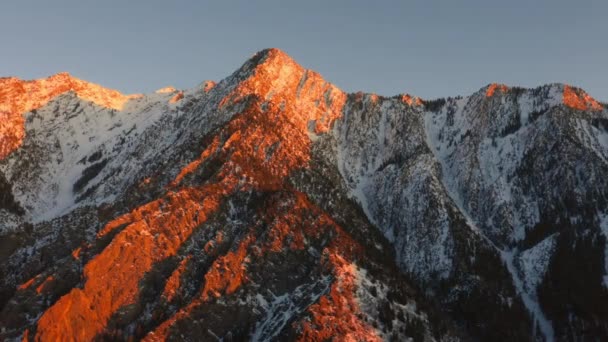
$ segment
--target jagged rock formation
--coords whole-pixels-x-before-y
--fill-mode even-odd
[[[61,74],[40,81],[0,80],[0,151],[0,287],[0,336],[5,339],[49,340],[138,339],[150,340],[324,340],[332,337],[349,340],[542,340],[599,339],[608,337],[607,207],[608,109],[579,89],[557,83],[530,90],[491,84],[471,96],[427,101],[406,94],[389,98],[370,94],[346,94],[313,71],[304,69],[279,49],[259,51],[229,78],[182,91],[169,87],[147,95],[128,96]]]

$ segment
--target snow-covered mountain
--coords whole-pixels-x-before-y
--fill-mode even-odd
[[[527,90],[492,84],[467,97],[427,100],[405,94],[388,98],[372,94],[347,94],[275,48],[258,52],[232,75],[217,83],[208,81],[186,91],[167,87],[152,94],[124,95],[61,73],[43,80],[0,79],[0,273],[0,335],[3,339],[74,340],[110,339],[249,340],[406,340],[596,340],[608,337],[608,156],[608,109],[580,89],[558,83]]]

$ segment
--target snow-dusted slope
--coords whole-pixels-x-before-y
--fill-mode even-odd
[[[246,338],[256,340],[321,339],[333,336],[354,340],[457,339],[466,336],[484,340],[596,339],[608,336],[607,235],[608,199],[608,110],[582,90],[558,83],[527,90],[492,84],[469,96],[428,101],[405,94],[389,98],[370,94],[346,94],[313,71],[304,69],[278,49],[258,52],[236,72],[217,84],[211,81],[183,91],[168,87],[151,94],[129,96],[61,74],[39,81],[0,79],[0,222],[1,298],[0,337],[58,339],[79,334],[87,339]]]
[[[226,121],[228,117],[220,118],[223,112],[201,107],[200,103],[213,102],[217,103],[222,99],[211,91],[215,85],[212,81],[185,91],[179,91],[169,87],[155,93],[126,98],[119,106],[98,101],[90,101],[78,91],[70,90],[60,94],[33,110],[23,114],[25,121],[24,137],[19,149],[0,162],[0,170],[12,184],[14,198],[24,208],[26,220],[36,223],[49,220],[71,211],[80,206],[92,204],[97,205],[113,201],[123,193],[119,189],[124,189],[143,179],[152,165],[169,162],[171,156],[165,155],[168,149],[177,148],[194,136],[202,136],[209,130]],[[230,78],[220,86],[225,91],[237,85]],[[184,117],[185,112],[196,111],[201,117]],[[177,159],[177,164],[169,166],[176,170],[181,165]],[[183,128],[190,124],[193,132],[188,132]],[[47,79],[52,80],[65,74]],[[101,90],[102,94],[111,90]],[[200,131],[194,130],[198,126]]]
[[[605,133],[608,114],[606,109],[579,89],[557,83],[533,89],[512,88],[493,84],[470,96],[426,101],[424,105],[409,105],[396,98],[385,98],[372,95],[354,95],[347,104],[344,117],[336,123],[334,134],[336,138],[337,163],[353,197],[362,205],[367,215],[394,245],[400,266],[424,283],[446,282],[457,287],[439,296],[457,307],[462,305],[454,294],[463,291],[472,295],[484,280],[495,281],[497,276],[485,268],[503,268],[508,278],[499,281],[513,284],[513,289],[498,290],[483,301],[494,301],[499,306],[502,298],[520,297],[530,313],[540,336],[550,339],[555,338],[551,321],[540,306],[537,288],[542,284],[557,249],[575,241],[557,243],[556,237],[564,230],[600,239],[601,214],[606,211],[607,181],[602,175],[607,173]],[[574,333],[566,323],[560,327],[558,338]],[[587,256],[596,261],[608,252],[598,240],[600,255]],[[478,260],[479,249],[494,256],[494,260]],[[593,294],[598,298],[605,298],[606,293],[600,289]],[[551,319],[564,320],[555,312],[550,312]],[[589,280],[598,283],[597,275],[588,274]],[[462,277],[463,272],[479,280]],[[606,329],[606,324],[600,324],[598,329]]]
[[[83,176],[84,171],[94,165],[106,164],[117,159],[118,155],[126,151],[118,146],[124,140],[134,139],[150,125],[155,123],[163,112],[160,107],[153,111],[144,110],[151,100],[149,97],[138,99],[138,105],[129,104],[127,109],[122,111],[101,107],[81,99],[73,93],[66,93],[57,97],[41,108],[25,114],[26,126],[26,138],[21,148],[7,159],[2,169],[6,177],[12,180],[15,198],[23,205],[31,221],[38,222],[51,219],[72,208],[76,203],[78,194],[93,186],[95,182],[78,182]],[[167,96],[159,101],[168,102]],[[23,172],[24,168],[31,172]]]
[[[442,317],[396,268],[391,248],[342,190],[318,186],[330,179],[317,173],[313,139],[321,141],[341,112],[347,95],[314,72],[304,69],[279,50],[261,51],[230,76],[217,84],[209,82],[184,92],[166,88],[152,94],[130,98],[118,108],[83,98],[81,90],[70,86],[42,93],[59,92],[25,113],[22,139],[0,163],[1,187],[11,192],[0,204],[2,231],[1,273],[9,275],[1,279],[0,337],[44,340],[143,339],[154,341],[175,338],[195,340],[289,339],[320,340],[332,337],[355,340],[457,339],[461,334],[448,318]],[[303,181],[300,177],[317,176],[314,182]]]

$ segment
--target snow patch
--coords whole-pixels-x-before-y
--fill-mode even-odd
[[[515,258],[518,257],[518,252],[517,247],[508,251],[501,251],[501,257],[512,277],[515,288],[518,294],[522,300],[525,306],[532,316],[534,324],[539,326],[540,330],[546,341],[553,341],[555,340],[553,328],[551,321],[547,319],[538,302],[535,294],[533,295],[527,292],[524,284],[514,263]]]
[[[542,282],[543,278],[546,273],[548,266],[556,244],[557,233],[548,237],[533,247],[521,252],[517,260],[517,264],[523,275],[524,286],[527,293],[536,295],[538,285]]]
[[[11,233],[16,232],[23,222],[22,218],[18,215],[14,214],[3,209],[0,209],[0,236],[5,236]]]
[[[326,276],[318,282],[300,285],[292,292],[277,296],[268,290],[269,300],[260,294],[256,294],[252,302],[257,302],[258,306],[265,312],[263,317],[257,323],[251,337],[251,341],[267,341],[276,338],[283,330],[287,323],[306,309],[310,303],[315,303],[323,295],[328,292],[331,282],[331,277]]]
[[[579,139],[597,155],[601,159],[608,164],[608,131],[598,129],[590,124],[587,120],[577,119],[576,122],[576,133]]]

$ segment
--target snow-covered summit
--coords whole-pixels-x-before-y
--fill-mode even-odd
[[[151,94],[125,95],[62,73],[38,81],[0,78],[0,242],[8,241],[0,254],[0,272],[7,275],[0,283],[0,338],[31,337],[58,339],[78,334],[92,338],[192,338],[311,339],[338,336],[357,340],[454,339],[469,335],[482,340],[562,339],[572,336],[591,339],[607,335],[606,300],[606,234],[608,186],[608,110],[582,90],[562,83],[528,89],[491,83],[469,96],[429,100],[406,94],[390,97],[364,93],[348,94],[277,49],[267,49],[255,54],[230,76],[218,82],[206,81],[190,89],[164,88]]]

